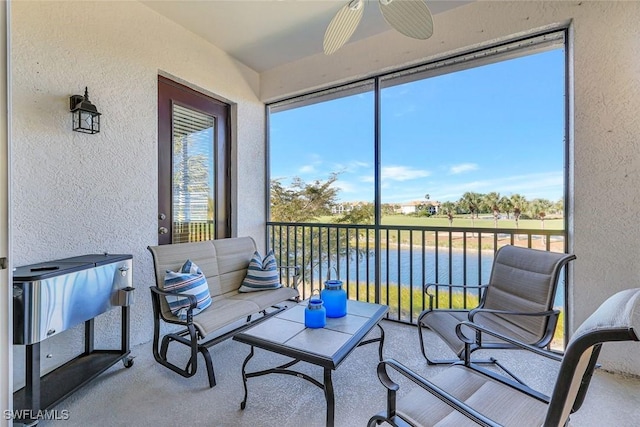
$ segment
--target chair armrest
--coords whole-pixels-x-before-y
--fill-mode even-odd
[[[462,321],[456,327],[456,334],[460,340],[465,343],[465,357],[470,354],[470,346],[475,343],[475,339],[467,337],[462,331],[462,326],[487,334],[509,343],[524,350],[527,350],[537,354],[551,359],[557,361],[562,361],[562,356],[552,352],[527,344],[491,330],[475,323],[468,321]],[[465,364],[469,364],[469,361],[465,359]]]
[[[301,275],[301,265],[282,265],[277,267],[281,270],[286,270],[286,277],[293,277],[293,288],[298,289],[299,282]],[[288,279],[285,286],[290,286]],[[292,275],[290,275],[290,271],[294,271]]]
[[[395,398],[395,392],[399,389],[399,385],[392,380],[386,371],[386,367],[389,366],[402,375],[443,402],[475,422],[484,426],[499,426],[499,424],[491,420],[460,400],[440,388],[431,382],[423,378],[405,366],[393,359],[386,359],[378,363],[377,372],[381,383],[390,391]],[[395,399],[393,402],[388,401],[388,418],[395,416]]]
[[[455,288],[468,289],[473,290],[484,289],[488,287],[490,285],[458,285],[450,284],[432,283],[428,283],[424,285],[424,292],[428,294],[429,294],[429,288],[433,287],[438,288],[438,287]]]
[[[153,296],[158,300],[158,309],[160,306],[159,301],[159,297],[162,296],[181,297],[189,299],[189,306],[187,310],[186,321],[176,321],[172,319],[171,323],[187,324],[191,324],[193,320],[193,310],[197,305],[197,300],[196,296],[191,294],[177,293],[167,292],[160,289],[156,286],[149,286]],[[159,315],[163,317],[162,312],[159,308]]]
[[[450,284],[432,283],[428,283],[424,285],[424,292],[428,295],[429,299],[429,309],[433,311],[433,302],[436,294],[429,290],[433,287],[436,291],[440,287],[448,288],[450,290],[454,289],[473,290],[478,290],[482,291],[490,285],[458,285]]]
[[[521,312],[505,310],[490,309],[482,308],[477,308],[469,311],[469,320],[473,322],[473,317],[478,313],[501,314],[507,315],[526,316],[540,316],[538,317],[546,316],[550,316],[554,315],[558,316],[560,312],[559,310],[551,310],[540,312]]]

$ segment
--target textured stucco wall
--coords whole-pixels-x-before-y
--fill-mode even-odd
[[[152,339],[152,317],[148,286],[154,283],[151,257],[145,247],[157,242],[157,77],[159,73],[176,77],[229,101],[235,112],[232,183],[237,194],[233,208],[236,235],[251,235],[262,243],[264,232],[264,207],[255,205],[255,200],[264,200],[264,105],[257,97],[259,76],[215,47],[137,2],[44,1],[40,2],[12,2],[12,57],[13,133],[11,162],[13,167],[13,263],[19,265],[88,253],[131,253],[134,257],[134,286],[138,288],[131,321],[132,345]],[[102,129],[98,135],[84,135],[70,130],[69,95],[82,93],[85,85],[89,87],[90,98],[102,114]],[[82,328],[76,328],[42,342],[43,369],[56,366],[82,349]],[[96,320],[97,348],[118,347],[120,336],[119,310],[114,310]],[[19,347],[15,352],[16,383],[23,381],[20,371],[24,359]]]
[[[571,228],[572,251],[576,254],[570,297],[573,311],[569,314],[573,330],[607,297],[619,290],[640,286],[640,215],[637,210],[640,199],[640,27],[640,2],[592,1],[505,2],[479,1],[434,17],[434,37],[424,42],[408,39],[392,31],[344,47],[332,56],[317,55],[261,73],[261,98],[268,101],[341,82],[347,81],[470,48],[550,26],[571,22],[573,34],[573,147],[570,170],[573,181],[571,188],[574,207]],[[628,343],[605,345],[601,358],[605,368],[640,374],[640,351]]]

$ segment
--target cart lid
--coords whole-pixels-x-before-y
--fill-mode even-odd
[[[13,270],[13,282],[30,282],[42,280],[91,268],[125,260],[132,259],[132,255],[128,254],[90,254],[73,257],[49,261],[17,267]]]
[[[95,266],[99,266],[111,263],[132,259],[132,254],[115,254],[105,253],[103,254],[88,254],[64,259],[58,260],[61,262],[85,262],[93,264]]]
[[[18,267],[13,270],[13,282],[29,282],[36,281],[71,273],[93,267],[95,265],[85,262],[60,262],[60,260],[56,260],[45,262]]]

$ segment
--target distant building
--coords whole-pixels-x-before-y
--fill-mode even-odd
[[[426,206],[430,214],[433,215],[438,213],[440,205],[440,202],[436,201],[410,201],[400,205],[399,209],[395,209],[397,213],[405,214],[412,214],[418,212],[422,206]]]
[[[356,201],[354,202],[343,202],[332,206],[331,211],[332,214],[341,215],[350,212],[355,208],[353,207],[370,204],[370,203],[360,201]]]

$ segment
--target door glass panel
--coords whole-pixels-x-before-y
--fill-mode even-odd
[[[172,193],[173,243],[178,243],[214,239],[214,177],[215,177],[213,148],[216,122],[214,117],[179,105],[174,104],[172,114]]]

